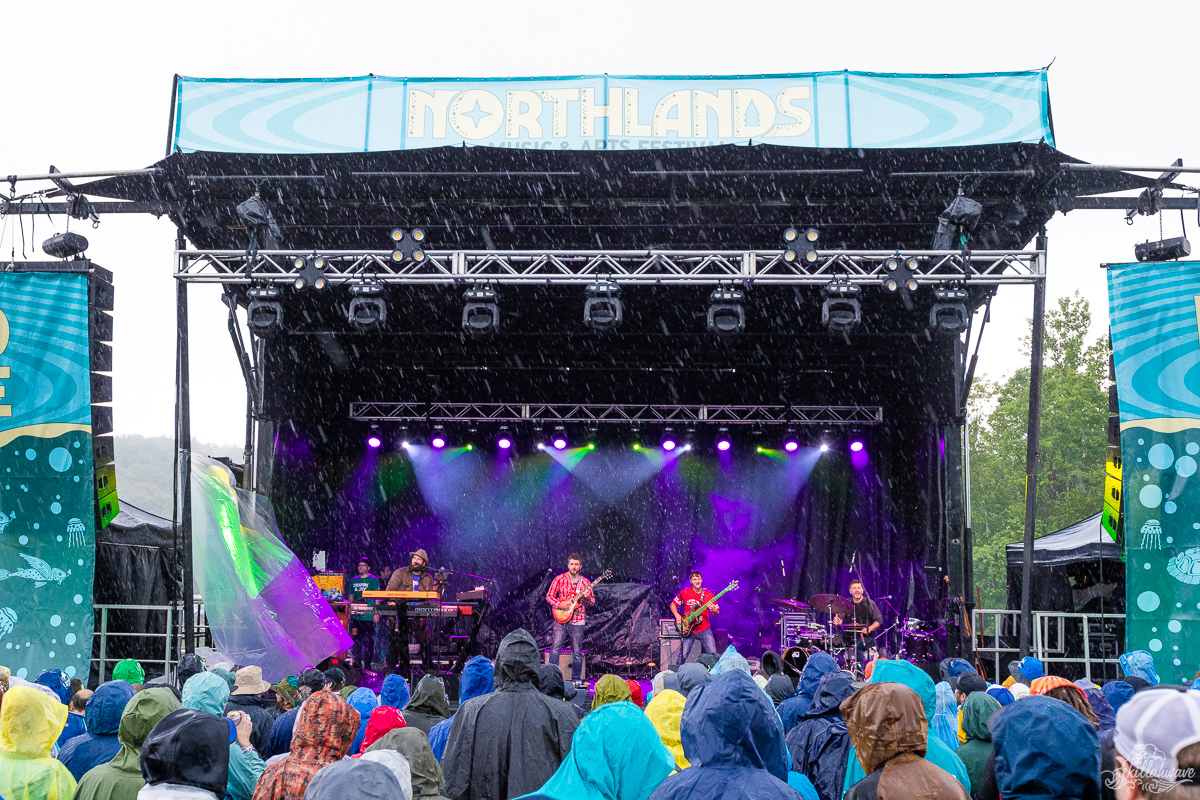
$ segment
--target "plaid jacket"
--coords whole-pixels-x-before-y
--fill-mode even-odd
[[[580,574],[580,582],[577,589],[572,589],[569,573],[564,572],[555,577],[550,586],[546,599],[554,607],[559,602],[572,599],[578,591],[585,591],[591,586],[591,582],[585,577]],[[585,620],[585,606],[594,604],[595,600],[593,596],[588,595],[583,597],[581,603],[575,608],[570,623],[579,623]]]

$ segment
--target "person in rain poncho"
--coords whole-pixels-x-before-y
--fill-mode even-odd
[[[69,687],[69,682],[62,671],[58,669],[47,669],[38,674],[34,682],[51,690],[63,705],[69,705],[71,694]]]
[[[326,687],[326,677],[321,671],[311,668],[303,671],[298,678],[297,701],[296,707],[280,715],[273,724],[268,744],[268,753],[260,753],[266,760],[289,751],[295,726],[305,699]],[[404,688],[407,692],[407,683]]]
[[[135,687],[139,689],[145,682],[145,670],[137,660],[127,658],[117,663],[114,668],[111,676],[112,680],[123,680],[128,682]]]
[[[444,794],[445,782],[442,770],[432,752],[427,737],[415,728],[404,728],[390,731],[378,741],[368,747],[366,756],[381,750],[393,750],[405,757],[409,763],[412,783],[412,800],[447,800]],[[490,795],[472,795],[472,797],[487,797]]]
[[[524,796],[528,800],[645,800],[674,769],[674,760],[663,745],[652,724],[635,704],[628,701],[614,701],[589,714],[576,731],[571,751],[555,773],[539,790]]]
[[[372,712],[376,708],[380,706],[378,697],[368,687],[356,688],[345,701],[359,713],[359,725],[351,744],[350,755],[357,755],[361,749]]]
[[[631,696],[629,700],[642,709],[645,704],[642,687],[639,681],[632,679],[627,679],[626,683],[630,690]]]
[[[616,675],[606,674],[595,683],[593,699],[590,710],[594,711],[606,704],[616,702],[631,700],[631,693],[627,683]]]
[[[358,713],[337,695],[327,689],[313,694],[301,707],[288,756],[268,766],[259,780],[252,800],[293,800],[303,795],[311,778],[320,768],[343,758],[347,755],[359,723]]]
[[[405,795],[398,777],[384,764],[369,760],[356,759],[336,762],[321,769],[313,776],[303,796],[304,800],[397,800]],[[411,798],[411,785],[407,796]]]
[[[1101,690],[1111,706],[1115,714],[1120,711],[1121,706],[1134,697],[1134,689],[1130,684],[1124,681],[1109,681],[1102,686]]]
[[[683,664],[677,672],[665,674],[663,680],[663,688],[678,692],[687,698],[695,688],[712,680],[714,676],[704,667],[697,663]]]
[[[389,770],[396,779],[400,787],[401,797],[397,800],[411,800],[413,792],[411,770],[408,760],[398,752],[393,750],[381,749],[369,753],[365,753],[358,757],[360,761],[380,764]],[[311,782],[309,790],[311,792]]]
[[[777,708],[780,704],[794,694],[795,687],[790,679],[781,674],[775,674],[768,679],[764,691]]]
[[[936,708],[936,695],[934,682],[922,669],[907,661],[899,660],[879,661],[871,679],[871,684],[892,682],[906,686],[916,692],[924,706],[927,723],[932,721]],[[950,748],[940,740],[927,725],[926,730],[929,737],[924,755],[925,759],[945,770],[958,780],[967,793],[971,792],[970,782],[965,766]],[[847,766],[847,775],[843,788],[847,789],[866,776],[860,761],[852,749]]]
[[[538,667],[538,689],[543,695],[559,701],[568,701],[568,690],[572,699],[577,692],[574,683],[565,681],[560,668],[553,664],[546,664]],[[566,702],[567,707],[575,713],[581,721],[586,714],[586,710],[572,702]]]
[[[667,778],[651,796],[652,800],[796,800],[799,793],[788,785],[788,758],[781,724],[771,702],[753,680],[748,672],[732,669],[693,691],[683,712],[681,734],[684,753],[691,766]]]
[[[121,747],[118,735],[121,718],[127,704],[134,695],[133,687],[125,681],[111,681],[98,687],[89,700],[85,708],[87,732],[70,740],[59,752],[58,759],[68,768],[77,782],[89,770],[112,759]]]
[[[141,765],[146,784],[137,795],[138,800],[220,800],[225,797],[228,774],[229,742],[229,722],[223,718],[204,712],[183,708],[175,711],[163,718],[148,735],[142,747]]]
[[[392,673],[385,677],[380,693],[381,705],[390,706],[402,710],[409,700],[411,692],[408,682],[404,676]]]
[[[845,795],[845,800],[875,800],[879,798],[937,798],[941,800],[966,800],[968,794],[952,775],[923,758],[928,741],[938,741],[929,735],[924,702],[912,689],[898,683],[883,682],[870,684],[844,701],[840,707],[859,760],[866,776],[851,787]]]
[[[752,671],[748,662],[736,649],[733,645],[729,645],[709,670],[714,678],[729,670],[736,669],[744,672],[748,675],[752,675]]]
[[[1050,697],[1030,695],[994,714],[989,722],[993,743],[993,755],[986,765],[981,787],[974,795],[978,798],[1003,798],[1007,800],[1049,800],[1068,799],[1097,800],[1101,795],[1101,748],[1094,727],[1078,712],[1065,702]]]
[[[792,729],[785,735],[785,741],[792,758],[792,770],[806,776],[813,784],[821,800],[841,800],[847,762],[852,744],[839,705],[855,692],[853,675],[841,670],[828,673],[821,677],[813,703]]]
[[[956,701],[955,692],[950,683],[946,681],[941,681],[935,685],[935,712],[933,717],[930,721],[933,733],[952,751],[957,750],[959,743],[958,705]]]
[[[406,723],[400,711],[390,706],[381,705],[372,710],[360,746],[360,753],[365,753],[368,747],[392,730],[407,727]]]
[[[500,645],[496,660],[494,693],[467,701],[455,715],[443,761],[447,796],[454,800],[515,797],[539,789],[556,771],[570,750],[572,737],[579,722],[577,715],[564,703],[541,694],[536,687],[539,650],[533,638],[525,629],[518,629],[505,636]]]
[[[1144,650],[1138,650],[1123,653],[1118,658],[1122,673],[1126,677],[1136,677],[1145,680],[1152,686],[1157,686],[1160,682],[1154,666],[1153,658],[1150,653]]]
[[[227,800],[251,800],[258,780],[265,768],[265,763],[259,754],[250,746],[252,741],[252,718],[247,714],[244,723],[240,719],[237,728],[238,741],[226,744],[229,754],[227,761],[227,772],[228,782],[225,793]],[[208,671],[193,675],[185,684],[182,693],[184,708],[208,713],[219,717],[224,716],[230,694],[228,683],[220,677]]]
[[[828,654],[818,651],[809,658],[801,674],[795,694],[781,703],[778,708],[778,712],[786,731],[791,729],[812,704],[820,680],[826,674],[839,671],[838,663]]]
[[[67,707],[37,690],[21,686],[16,686],[5,693],[0,710],[0,796],[8,800],[69,800],[76,789],[76,782],[67,768],[51,756],[51,750],[66,724]]]
[[[140,691],[126,704],[119,723],[118,736],[120,748],[113,760],[87,771],[79,783],[73,800],[134,800],[145,784],[140,765],[141,749],[146,738],[160,720],[182,706],[169,688],[160,687]]]
[[[1001,709],[1001,704],[987,693],[975,692],[967,697],[962,709],[962,729],[967,741],[958,747],[956,753],[966,768],[972,786],[976,792],[981,788],[987,762],[992,753],[992,735],[988,724],[993,715]]]
[[[461,676],[459,690],[459,707],[469,700],[493,692],[494,666],[490,660],[481,655],[476,655],[466,662]],[[429,739],[432,750],[439,763],[442,759],[453,721],[452,717],[436,724],[429,730]],[[560,671],[559,676],[560,683],[562,679]]]
[[[644,713],[654,727],[662,742],[674,759],[676,769],[681,770],[691,766],[684,754],[681,739],[681,720],[687,697],[668,688],[656,693],[646,707]]]
[[[433,726],[448,718],[450,713],[444,685],[441,679],[432,675],[425,675],[421,679],[408,702],[402,710],[408,726],[419,729],[427,735]]]

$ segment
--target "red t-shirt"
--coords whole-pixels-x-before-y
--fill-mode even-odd
[[[679,608],[682,617],[686,617],[706,602],[714,597],[713,593],[705,589],[698,592],[690,586],[678,593],[672,602]],[[713,603],[702,613],[692,629],[693,632],[700,632],[708,629],[710,624],[709,617],[710,610],[715,610],[719,612],[719,604]]]

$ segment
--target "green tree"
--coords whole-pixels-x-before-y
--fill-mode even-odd
[[[1046,317],[1036,536],[1042,536],[1097,513],[1102,507],[1108,418],[1107,382],[1108,348],[1105,339],[1086,340],[1091,320],[1090,304],[1077,293],[1071,297],[1058,298],[1057,307],[1048,310]],[[1004,608],[1006,601],[1006,545],[1023,538],[1025,505],[1025,468],[1030,370],[1026,367],[999,381],[979,380],[973,389],[970,401],[970,471],[975,584],[980,587],[985,608]],[[1024,341],[1024,353],[1030,353],[1028,336]]]

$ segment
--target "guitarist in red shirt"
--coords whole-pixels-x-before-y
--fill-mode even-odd
[[[566,634],[570,633],[572,654],[571,681],[581,681],[583,660],[582,653],[583,630],[585,622],[585,607],[595,603],[590,581],[581,575],[582,563],[580,554],[573,553],[568,556],[567,571],[556,576],[549,588],[546,599],[552,609],[561,611],[570,608],[573,600],[578,599],[569,622],[553,622],[553,643],[550,654],[550,664],[557,666]]]
[[[709,615],[721,613],[719,607],[714,601],[701,613],[688,634],[681,637],[680,664],[688,661],[694,643],[700,643],[702,653],[717,653],[715,638],[710,626]],[[681,590],[671,602],[670,607],[675,619],[677,626],[682,625],[684,617],[715,598],[712,592],[702,588],[702,575],[697,569],[690,573],[691,587]]]

